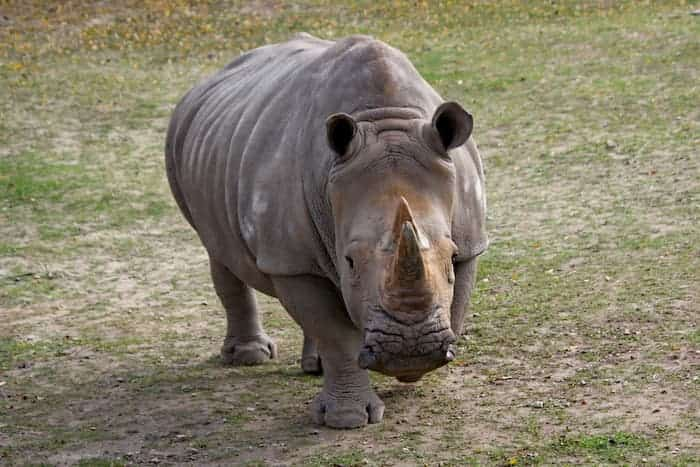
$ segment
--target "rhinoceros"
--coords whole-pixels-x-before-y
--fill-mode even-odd
[[[301,366],[308,373],[323,373],[323,387],[310,406],[314,422],[337,428],[351,428],[381,421],[385,406],[370,386],[368,369],[411,383],[453,359],[475,279],[477,258],[486,248],[484,175],[480,155],[472,139],[473,117],[455,102],[445,102],[399,50],[368,36],[354,36],[331,42],[301,33],[288,41],[245,52],[220,71],[191,89],[176,106],[168,129],[165,153],[167,175],[175,201],[207,250],[214,287],[226,311],[227,329],[221,352],[225,364],[256,365],[276,356],[276,346],[262,327],[253,289],[278,299],[304,332]]]

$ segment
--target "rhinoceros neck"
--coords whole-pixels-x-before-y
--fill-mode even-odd
[[[314,172],[302,172],[303,194],[307,210],[315,229],[317,243],[323,246],[324,250],[317,255],[318,266],[323,270],[327,278],[339,288],[340,282],[335,261],[335,238],[332,211],[326,189],[328,180],[327,176],[313,176]],[[327,170],[322,170],[314,173],[320,174],[327,174]],[[326,159],[326,163],[330,165],[330,160]]]

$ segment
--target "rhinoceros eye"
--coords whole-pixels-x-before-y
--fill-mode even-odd
[[[347,263],[349,268],[352,270],[354,270],[354,263],[353,259],[349,256],[345,256],[345,259]]]

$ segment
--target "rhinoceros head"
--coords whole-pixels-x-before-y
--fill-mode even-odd
[[[415,381],[427,372],[445,364],[455,356],[451,344],[456,340],[450,325],[450,310],[453,297],[454,279],[453,260],[457,248],[452,239],[452,219],[456,196],[456,172],[449,151],[465,143],[472,131],[472,117],[456,103],[441,104],[430,121],[417,117],[383,115],[375,120],[357,119],[345,114],[335,114],[327,119],[328,143],[338,157],[331,171],[328,188],[335,227],[336,263],[345,304],[352,320],[364,334],[364,345],[359,351],[359,366],[394,376],[403,381]]]

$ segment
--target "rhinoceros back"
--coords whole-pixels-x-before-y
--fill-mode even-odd
[[[296,47],[274,46],[264,47],[242,55],[221,71],[190,90],[175,109],[169,128],[166,147],[166,165],[170,184],[175,198],[184,215],[197,232],[209,253],[245,280],[259,273],[258,246],[265,241],[265,230],[282,228],[280,224],[256,225],[262,219],[276,218],[270,211],[289,210],[298,214],[299,224],[286,227],[295,231],[298,240],[311,235],[304,227],[303,199],[295,185],[300,183],[292,176],[293,160],[285,156],[282,146],[289,145],[290,135],[284,135],[290,122],[280,102],[285,78],[294,73],[295,61],[292,56],[307,49],[308,45],[299,42]],[[297,267],[288,272],[298,273],[310,266],[312,262],[290,252]],[[276,205],[271,198],[283,192],[285,206]],[[306,249],[311,250],[314,245],[308,244]]]

